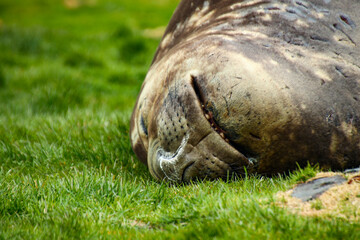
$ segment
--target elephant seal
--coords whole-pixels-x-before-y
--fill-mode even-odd
[[[182,182],[204,178],[211,179],[225,177],[229,174],[257,173],[267,175],[285,172],[307,164],[318,164],[325,169],[343,169],[360,166],[360,36],[360,1],[348,0],[338,1],[320,0],[183,0],[177,8],[164,34],[142,87],[132,115],[130,135],[133,149],[139,159],[147,165],[155,179]]]

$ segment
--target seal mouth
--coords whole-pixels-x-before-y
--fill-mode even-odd
[[[230,144],[230,140],[226,137],[225,133],[227,133],[222,129],[220,128],[218,124],[215,120],[213,116],[212,112],[208,111],[205,106],[205,100],[203,92],[199,83],[199,79],[196,77],[192,75],[191,76],[191,86],[192,86],[200,104],[202,111],[203,112],[205,117],[208,121],[213,130],[217,132],[224,140],[225,141]]]
[[[205,99],[204,92],[206,91],[202,85],[200,83],[201,80],[198,77],[191,75],[191,85],[196,95],[201,107],[203,113],[205,118],[206,118],[210,125],[213,130],[213,131],[217,132],[222,139],[230,146],[243,155],[247,158],[249,162],[249,166],[254,167],[258,166],[257,165],[257,159],[256,154],[254,154],[251,150],[244,148],[246,147],[241,146],[227,137],[227,133],[226,130],[222,129],[218,123],[215,119],[213,113],[206,108],[207,101]],[[254,134],[249,134],[255,139],[260,141],[260,137]]]

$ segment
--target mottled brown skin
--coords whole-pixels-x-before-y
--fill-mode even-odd
[[[179,5],[167,28],[142,87],[131,120],[131,139],[133,148],[139,159],[146,164],[154,178],[179,182],[199,178],[213,178],[225,177],[233,172],[243,174],[245,167],[249,173],[272,174],[285,172],[307,164],[319,164],[322,168],[341,169],[355,167],[360,165],[360,7],[360,1],[301,0],[291,1],[231,1],[225,0],[199,1],[183,0]]]

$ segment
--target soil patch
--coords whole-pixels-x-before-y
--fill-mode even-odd
[[[330,172],[326,173],[319,173],[313,178],[308,180],[305,184],[310,183],[317,179],[328,179],[333,182],[334,176],[345,177],[346,181],[341,184],[332,186],[329,189],[315,197],[306,199],[292,196],[294,192],[298,190],[298,186],[303,188],[304,184],[299,184],[292,189],[285,192],[279,192],[276,196],[276,205],[287,209],[293,213],[305,216],[318,216],[332,218],[343,218],[352,221],[360,221],[360,172],[354,173],[337,173]]]

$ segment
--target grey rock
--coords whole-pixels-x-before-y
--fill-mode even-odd
[[[350,173],[355,173],[360,172],[360,167],[358,168],[346,169],[344,172],[345,174]]]
[[[347,179],[342,176],[338,175],[335,176],[319,178],[305,183],[304,184],[300,184],[293,190],[292,197],[295,197],[300,199],[304,202],[312,200],[317,198],[320,196],[329,189],[334,186],[339,185],[347,181]]]

